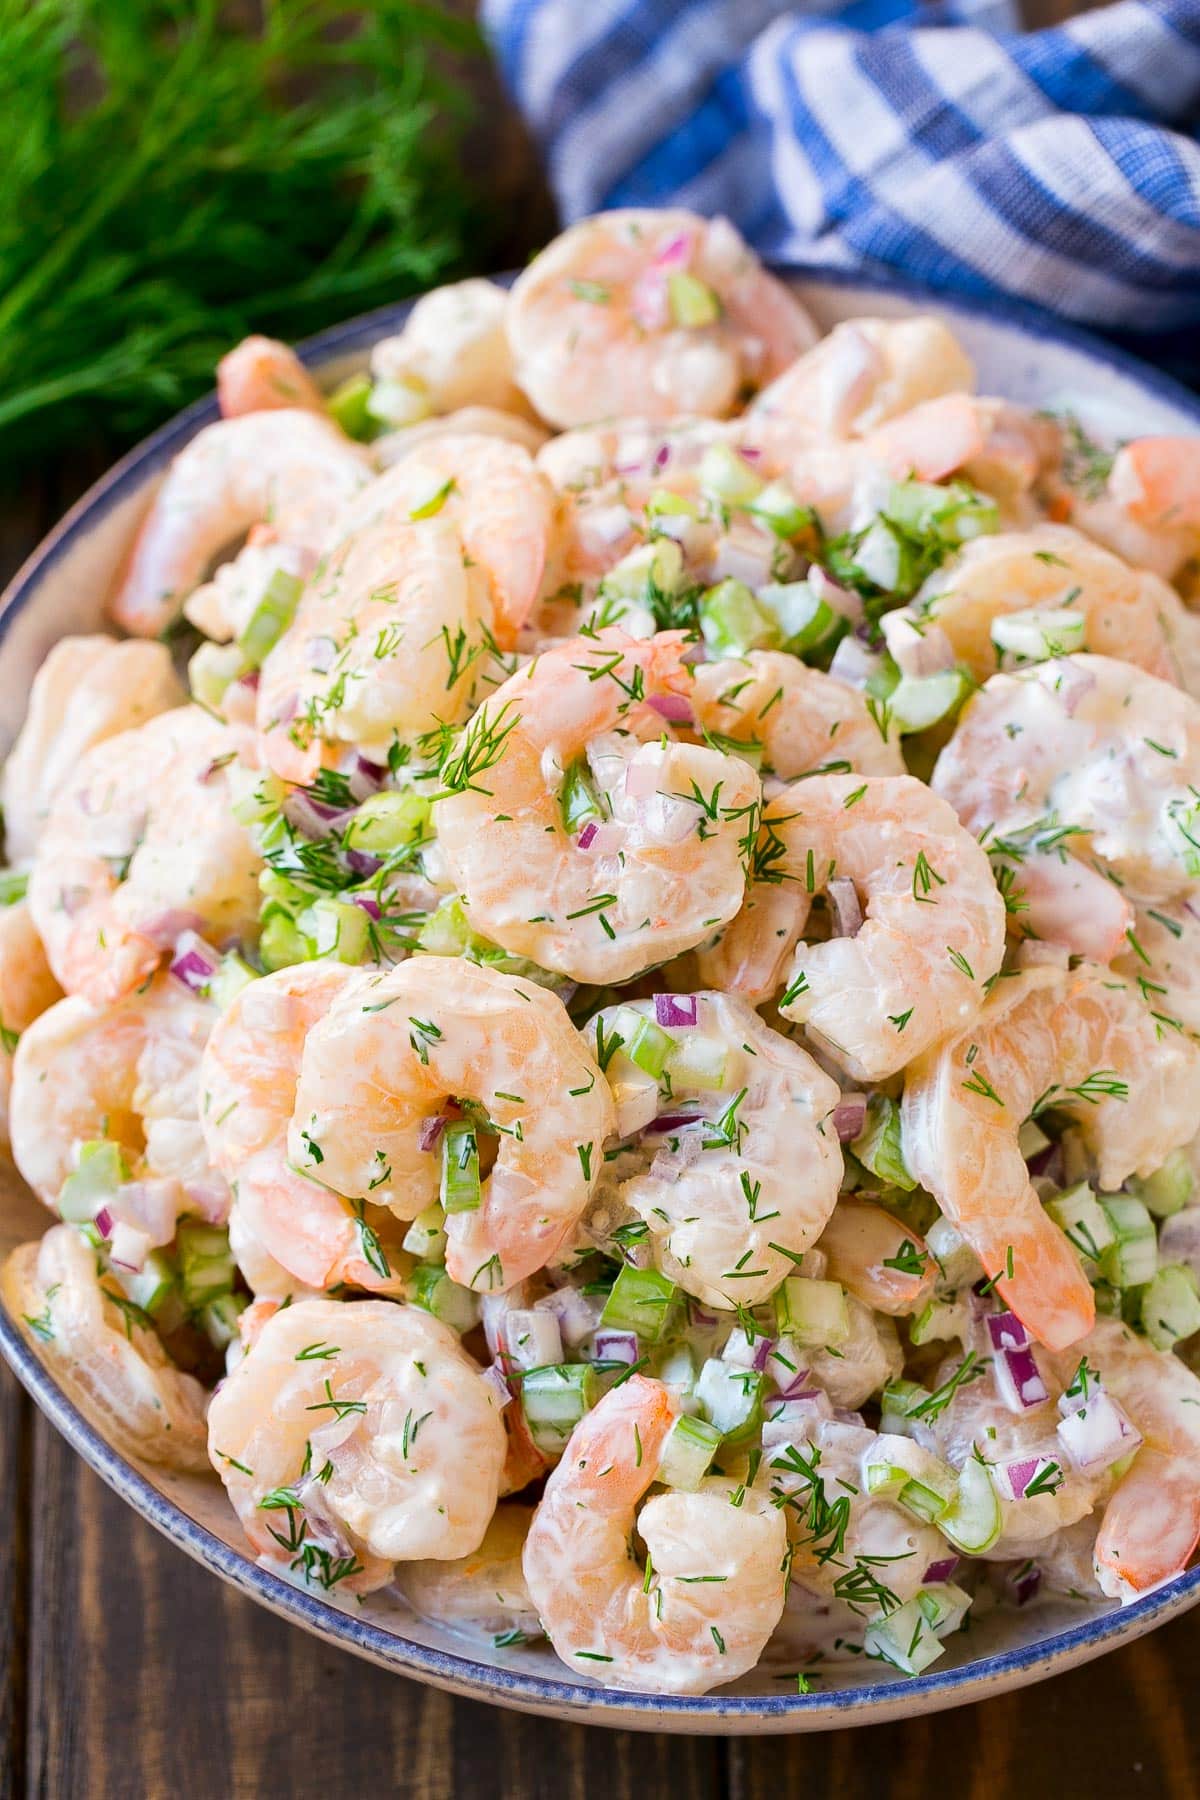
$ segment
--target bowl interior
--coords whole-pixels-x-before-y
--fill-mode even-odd
[[[793,1662],[784,1651],[720,1694],[685,1700],[619,1694],[571,1674],[544,1648],[495,1649],[489,1639],[465,1637],[415,1619],[398,1599],[377,1595],[351,1610],[296,1587],[252,1561],[218,1482],[136,1465],[117,1454],[75,1406],[16,1321],[0,1307],[0,1348],[39,1405],[93,1467],[137,1509],[189,1553],[254,1597],[327,1640],[446,1688],[529,1710],[628,1727],[715,1732],[817,1729],[840,1723],[864,1723],[936,1709],[1011,1687],[1094,1656],[1193,1603],[1200,1588],[1200,1570],[1192,1571],[1123,1611],[1056,1601],[983,1615],[929,1674],[911,1682],[878,1665],[840,1664],[823,1671],[818,1692],[797,1695]],[[796,279],[799,291],[823,327],[859,314],[898,316],[917,307],[943,314],[977,362],[981,390],[1033,405],[1067,406],[1094,429],[1119,434],[1200,430],[1200,402],[1168,381],[1078,335],[1054,330],[1019,309],[964,310],[895,284],[883,288],[811,272]],[[23,568],[0,603],[0,747],[7,747],[21,722],[31,677],[50,646],[64,633],[101,628],[104,599],[165,466],[194,431],[217,415],[213,400],[196,404],[123,460],[78,504]],[[397,330],[408,308],[397,305],[338,327],[307,345],[308,359],[331,383],[361,364],[374,341]],[[8,1162],[0,1163],[0,1257],[44,1230],[48,1219]]]

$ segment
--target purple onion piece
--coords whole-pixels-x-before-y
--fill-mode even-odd
[[[650,708],[666,721],[691,726],[694,721],[694,714],[690,703],[685,696],[672,694],[651,695],[647,702]]]
[[[867,1109],[867,1096],[860,1094],[843,1094],[833,1113],[833,1121],[839,1140],[844,1143],[849,1142],[861,1135],[865,1125]]]
[[[352,903],[365,912],[373,921],[378,922],[381,917],[381,909],[378,902],[371,896],[363,894],[353,894],[351,897]]]
[[[382,860],[367,852],[352,849],[346,852],[346,860],[350,870],[361,878],[367,879],[376,874],[382,866]]]
[[[587,851],[597,834],[599,827],[594,821],[588,821],[581,830],[576,841],[577,848]]]
[[[595,1333],[593,1340],[594,1360],[602,1362],[618,1362],[627,1366],[635,1364],[639,1359],[640,1353],[639,1342],[635,1333],[616,1330],[600,1330]]]
[[[94,1216],[94,1223],[102,1238],[107,1240],[111,1238],[116,1221],[113,1214],[109,1208],[105,1206],[100,1208]]]
[[[995,1350],[1018,1350],[1028,1346],[1029,1338],[1026,1329],[1016,1315],[1008,1311],[1001,1311],[989,1315],[986,1322],[992,1345]]]
[[[1002,1348],[998,1350],[993,1365],[998,1390],[1010,1410],[1019,1412],[1043,1405],[1049,1398],[1049,1392],[1038,1368],[1031,1349],[1027,1346],[1017,1349]]]
[[[652,1121],[646,1128],[647,1135],[665,1135],[698,1123],[704,1122],[702,1114],[675,1114],[664,1115]]]
[[[775,1339],[765,1336],[760,1336],[756,1341],[752,1363],[753,1370],[760,1373],[765,1371],[766,1365],[774,1349]]]
[[[861,904],[854,882],[847,877],[833,877],[827,884],[827,894],[834,917],[833,935],[839,937],[855,937],[862,926],[864,917]]]
[[[418,1133],[418,1150],[428,1153],[434,1151],[445,1127],[450,1122],[451,1114],[443,1112],[430,1116],[423,1120]]]
[[[959,1566],[961,1559],[957,1556],[950,1556],[932,1562],[927,1568],[922,1579],[924,1583],[939,1583],[951,1580]]]
[[[654,996],[656,1023],[662,1028],[694,1028],[698,1021],[698,1003],[696,995],[680,996],[668,993],[659,993]]]
[[[504,1372],[498,1363],[492,1363],[483,1372],[482,1378],[492,1391],[497,1401],[498,1406],[502,1409],[510,1403],[512,1394]]]
[[[1042,1579],[1041,1570],[1035,1565],[1025,1565],[1005,1576],[1005,1586],[1008,1597],[1018,1606],[1023,1606],[1036,1596],[1040,1588]]]

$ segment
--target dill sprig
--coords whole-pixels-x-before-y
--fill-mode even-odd
[[[251,12],[196,0],[0,0],[0,148],[5,174],[0,211],[0,466],[13,467],[102,424],[117,437],[138,433],[210,386],[216,359],[250,329],[296,338],[337,319],[432,284],[456,268],[472,228],[472,215],[453,151],[453,116],[462,109],[458,87],[431,67],[430,56],[474,44],[472,29],[423,0],[378,0],[366,9],[342,0],[272,0]]]

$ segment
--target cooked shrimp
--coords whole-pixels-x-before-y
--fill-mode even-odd
[[[694,1087],[685,1074],[664,1076],[656,1111],[675,1121],[667,1129],[650,1120],[640,1148],[644,1169],[619,1183],[619,1198],[646,1222],[657,1264],[688,1292],[715,1307],[752,1306],[768,1298],[824,1229],[836,1202],[844,1165],[831,1117],[841,1091],[801,1048],[768,1027],[745,1002],[720,992],[693,995],[697,1022],[672,1039],[686,1058],[689,1040],[699,1040],[709,1056],[724,1053],[720,1088]],[[621,1035],[622,1017],[635,1013],[653,1021],[654,1002],[638,1001],[602,1012],[583,1034],[588,1044]]]
[[[1083,614],[1088,650],[1134,664],[1159,678],[1178,683],[1182,675],[1172,642],[1181,630],[1182,604],[1176,594],[1154,576],[1132,568],[1070,527],[1042,524],[1031,531],[982,537],[964,547],[927,581],[910,606],[885,615],[881,625],[890,647],[911,623],[921,630],[936,624],[948,635],[957,660],[965,665],[979,682],[996,671],[998,654],[990,634],[994,619],[1033,608],[1066,609]]]
[[[1020,1125],[1040,1104],[1070,1115],[1096,1164],[1101,1189],[1115,1192],[1130,1174],[1149,1174],[1200,1129],[1200,1051],[1182,1034],[1161,1031],[1135,990],[1101,969],[1086,965],[1070,973],[1044,967],[1004,980],[970,1028],[908,1068],[902,1102],[902,1126],[905,1160],[974,1250],[1006,1301],[1036,1340],[1056,1350],[1072,1344],[1092,1327],[1093,1293],[1074,1250],[1042,1208],[1017,1142]]]
[[[47,963],[42,942],[32,922],[26,902],[21,900],[0,908],[0,1143],[9,1141],[13,1053],[22,1034],[62,996],[60,988]]]
[[[1102,1592],[1125,1602],[1181,1573],[1200,1539],[1200,1380],[1176,1355],[1160,1353],[1117,1319],[1098,1318],[1089,1337],[1075,1348],[1099,1372],[1101,1384],[1125,1410],[1145,1440],[1108,1503],[1095,1544],[1094,1567]]]
[[[217,393],[221,414],[226,418],[265,411],[298,408],[322,414],[326,411],[324,396],[294,350],[288,344],[260,335],[250,335],[220,359],[217,368]]]
[[[691,702],[696,719],[708,732],[730,740],[731,751],[740,743],[761,754],[762,768],[785,782],[820,772],[852,771],[879,776],[905,773],[898,737],[884,735],[860,691],[781,652],[752,651],[743,658],[697,664]]]
[[[605,1396],[576,1428],[561,1461],[551,1474],[526,1539],[523,1564],[530,1595],[556,1652],[574,1671],[634,1692],[701,1693],[734,1680],[754,1666],[783,1611],[786,1531],[782,1516],[766,1495],[745,1486],[738,1505],[730,1505],[736,1484],[727,1478],[707,1477],[696,1491],[655,1494],[637,1509],[654,1480],[662,1448],[677,1414],[677,1404],[663,1384],[635,1375]],[[635,1527],[648,1552],[646,1570],[636,1563],[629,1547]]]
[[[505,414],[529,415],[527,401],[515,381],[505,326],[510,297],[504,289],[484,279],[470,279],[433,290],[415,302],[399,335],[380,340],[371,353],[371,373],[379,380],[398,384],[410,391],[414,418],[426,411],[442,415],[470,407],[490,408]]]
[[[522,1552],[535,1509],[513,1502],[499,1504],[477,1551],[454,1561],[409,1562],[398,1571],[397,1586],[416,1614],[435,1623],[453,1628],[470,1627],[516,1644],[542,1636],[541,1627],[522,1570]]]
[[[50,650],[33,679],[25,720],[5,763],[0,794],[3,807],[5,846],[9,864],[29,862],[56,796],[71,779],[82,756],[96,744],[181,704],[186,697],[173,668],[169,651],[159,643],[121,642],[99,634],[61,638]]]
[[[184,928],[195,928],[219,945],[257,931],[259,858],[249,834],[231,815],[231,776],[250,763],[250,735],[190,706],[172,710],[94,746],[83,757],[54,802],[38,844],[28,889],[30,913],[45,945],[49,963],[62,987],[100,1005],[119,998],[151,974]]]
[[[316,962],[284,968],[246,986],[218,1020],[206,1050],[201,1075],[204,1134],[212,1160],[233,1185],[238,1230],[297,1282],[312,1290],[327,1290],[342,1282],[379,1293],[402,1294],[410,1260],[401,1254],[392,1216],[377,1204],[353,1206],[329,1185],[325,1172],[308,1157],[302,1165],[289,1161],[287,1140],[306,1037],[341,994],[363,988],[363,972],[336,963]]]
[[[18,1248],[0,1271],[0,1292],[15,1318],[23,1321],[28,1334],[76,1405],[96,1421],[107,1442],[122,1454],[139,1461],[197,1473],[205,1467],[205,1392],[198,1381],[174,1367],[155,1332],[146,1325],[110,1276],[98,1274],[95,1252],[71,1225],[53,1226],[38,1243]]]
[[[952,804],[965,825],[998,847],[1007,842],[1017,854],[1048,849],[1092,860],[1119,882],[1126,897],[1154,903],[1187,892],[1200,874],[1200,704],[1176,688],[1123,662],[1086,653],[1057,658],[1018,672],[993,676],[965,707],[952,740],[939,757],[930,786]]]
[[[818,440],[865,436],[893,417],[931,399],[953,392],[970,393],[976,383],[973,364],[947,326],[933,315],[919,315],[899,320],[862,318],[841,322],[758,395],[745,415],[751,434],[758,425],[777,420]]]
[[[614,629],[551,650],[510,678],[476,713],[442,771],[443,787],[453,790],[435,805],[433,816],[441,850],[476,930],[507,949],[580,981],[619,982],[698,943],[737,912],[744,893],[743,845],[760,788],[749,764],[709,748],[666,741],[654,701],[687,692],[678,633],[637,641]],[[590,826],[566,824],[562,796],[574,784],[596,796]]]
[[[199,1124],[199,1072],[202,1049],[217,1016],[215,1007],[163,972],[142,989],[100,1010],[76,996],[57,1001],[24,1031],[14,1057],[10,1118],[14,1159],[25,1180],[48,1206],[55,1207],[63,1182],[76,1166],[81,1146],[104,1137],[120,1144],[136,1176],[171,1180],[179,1185],[178,1210],[187,1210],[186,1188],[207,1191],[215,1186]]]
[[[796,883],[808,894],[828,892],[832,881],[854,885],[835,892],[862,907],[863,919],[855,934],[798,946],[779,1008],[784,1017],[803,1023],[815,1042],[858,1080],[882,1080],[974,1016],[1003,957],[1005,909],[983,850],[923,784],[907,776],[825,775],[792,785],[764,810],[758,860],[767,860],[776,879]]]
[[[783,780],[846,768],[876,775],[898,775],[905,771],[898,738],[882,732],[860,692],[779,652],[751,652],[744,658],[696,665],[692,709],[699,724],[734,751],[738,742],[761,754],[764,768]],[[771,997],[783,983],[782,971],[807,922],[811,901],[797,883],[752,880],[737,916],[713,942],[696,952],[696,965],[703,984],[742,995],[757,1005]]]
[[[495,1396],[451,1329],[418,1308],[378,1301],[307,1300],[276,1312],[213,1399],[209,1414],[209,1452],[253,1549],[264,1559],[327,1591],[363,1593],[388,1583],[398,1561],[462,1558],[478,1548],[495,1510],[504,1451],[504,1433]]]
[[[168,624],[216,558],[253,527],[267,521],[276,540],[321,553],[340,507],[371,475],[368,453],[343,435],[329,419],[295,407],[225,419],[201,430],[170,466],[137,537],[126,572],[109,607],[115,621],[136,636],[154,636]]]
[[[1113,968],[1138,988],[1152,1013],[1160,1023],[1200,1036],[1200,895],[1136,911],[1111,958]]]
[[[869,1307],[890,1315],[907,1315],[919,1311],[933,1291],[935,1264],[919,1234],[879,1206],[845,1195],[838,1200],[818,1243],[827,1260],[827,1277],[840,1283]]]
[[[630,209],[579,221],[553,241],[518,278],[509,301],[507,328],[517,381],[542,415],[560,428],[619,414],[668,419],[682,412],[722,417],[734,409],[744,389],[769,382],[816,340],[808,314],[784,285],[768,274],[726,219],[705,220],[684,211]]]
[[[1200,459],[1194,438],[1155,436],[1131,440],[1117,451],[1105,476],[1098,470],[1103,486],[1085,478],[1082,488],[1069,486],[1056,496],[1078,527],[1129,561],[1169,581],[1175,579],[1200,549]]]
[[[421,957],[348,988],[308,1032],[288,1144],[295,1169],[313,1171],[347,1197],[386,1206],[407,1220],[438,1199],[441,1161],[439,1135],[422,1130],[454,1101],[487,1117],[480,1131],[496,1133],[496,1161],[481,1181],[479,1208],[448,1213],[446,1267],[454,1280],[482,1291],[503,1290],[545,1265],[572,1235],[599,1174],[603,1142],[613,1129],[612,1102],[606,1085],[555,994],[533,983],[458,959]]]

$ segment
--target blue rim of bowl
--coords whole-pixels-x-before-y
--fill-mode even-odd
[[[105,1441],[68,1397],[1,1306],[0,1350],[38,1406],[91,1467],[148,1521],[197,1560],[274,1611],[379,1663],[477,1697],[509,1700],[536,1709],[560,1709],[615,1726],[684,1720],[695,1727],[792,1719],[800,1725],[837,1724],[847,1715],[864,1724],[977,1699],[1100,1654],[1192,1605],[1200,1595],[1200,1566],[1123,1608],[1105,1613],[1042,1639],[918,1678],[807,1694],[689,1697],[636,1694],[530,1674],[426,1646],[343,1611],[273,1574],[188,1516]],[[1065,346],[1124,376],[1191,419],[1200,431],[1200,398],[1135,358],[1022,302],[994,300],[959,302],[908,280],[861,276],[815,264],[779,267],[781,275],[893,296],[965,318],[989,320],[1036,340]],[[218,417],[215,396],[197,401],[133,449],[82,496],[22,566],[0,598],[0,643],[43,577],[83,535],[163,466],[200,427]],[[412,301],[385,306],[316,335],[300,347],[305,360],[318,365],[362,350],[404,321]]]

